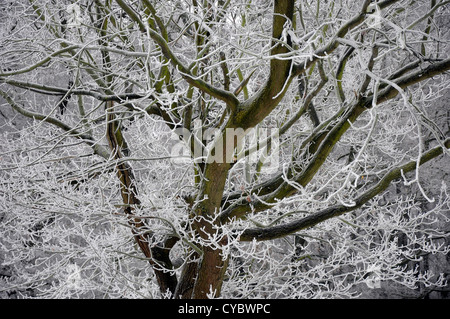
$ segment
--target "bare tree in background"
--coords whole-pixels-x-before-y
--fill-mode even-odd
[[[436,272],[416,266],[427,255],[445,256],[448,252],[448,154],[448,105],[437,107],[448,94],[450,0],[314,1],[191,0],[185,1],[117,0],[75,1],[23,0],[1,3],[0,87],[2,127],[0,208],[1,293],[50,298],[72,297],[99,298],[137,297],[160,298],[330,298],[359,296],[366,286],[379,290],[384,285],[398,285],[415,297],[445,287],[445,269]],[[433,163],[440,165],[432,180]]]

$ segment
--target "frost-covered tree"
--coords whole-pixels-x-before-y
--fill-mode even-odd
[[[160,298],[343,298],[360,296],[368,287],[377,292],[387,287],[388,296],[421,296],[446,286],[449,200],[448,189],[449,122],[448,93],[450,0],[428,0],[331,1],[325,0],[186,0],[182,1],[126,0],[23,0],[1,2],[0,96],[1,100],[0,197],[0,293],[9,297]]]

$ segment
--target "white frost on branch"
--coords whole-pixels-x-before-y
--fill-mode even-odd
[[[381,271],[381,267],[380,267],[376,265],[370,265],[368,269],[367,268],[368,275],[365,281],[367,287],[373,289],[377,288],[381,288],[381,279],[380,275]]]
[[[81,16],[81,12],[80,8],[78,4],[74,3],[67,6],[66,10],[69,15],[68,23],[67,25],[69,28],[74,27],[79,27],[83,21],[83,19]]]
[[[379,28],[381,27],[382,15],[381,10],[378,4],[377,3],[369,5],[367,11],[371,13],[367,20],[366,21],[367,25],[371,28]]]

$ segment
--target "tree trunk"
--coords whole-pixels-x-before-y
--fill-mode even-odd
[[[199,237],[203,239],[205,244],[202,248],[202,255],[198,263],[187,263],[177,289],[176,298],[186,298],[203,299],[207,298],[209,293],[211,297],[219,297],[228,263],[229,257],[224,255],[223,248],[228,242],[224,236],[214,247],[210,246],[208,240],[220,230],[220,222],[217,218],[220,210],[225,183],[231,166],[230,161],[232,153],[244,136],[240,135],[228,136],[226,129],[222,132],[223,158],[222,163],[213,162],[205,165],[204,178],[200,184],[197,200],[198,205],[192,209],[195,216],[193,225]],[[282,98],[290,80],[291,60],[271,60],[270,74],[264,89],[249,105],[244,105],[245,111],[240,114],[234,114],[228,123],[227,128],[238,128],[245,129],[257,125],[263,118],[269,114]],[[287,20],[292,21],[295,0],[274,2],[274,15],[272,35],[274,39],[280,39]],[[287,47],[274,42],[271,55],[283,54],[289,51]],[[290,44],[290,37],[286,40]]]
[[[196,251],[191,257],[192,261],[186,262],[176,288],[174,298],[179,299],[207,299],[209,293],[211,297],[219,297],[220,295],[225,273],[228,265],[228,256],[226,256],[221,248],[215,248],[205,245],[201,247],[202,253],[201,257]],[[204,221],[201,227],[198,223],[199,236],[206,238],[208,233],[202,230],[208,229],[212,230],[211,224],[207,225]],[[227,244],[227,240],[223,239],[218,243],[222,248]]]
[[[225,236],[221,237],[221,226],[217,218],[220,211],[220,207],[226,179],[231,165],[225,161],[221,163],[214,162],[207,164],[204,171],[204,178],[200,184],[200,191],[197,197],[197,203],[192,209],[191,223],[196,235],[203,243],[200,248],[202,252],[201,257],[196,253],[199,258],[195,261],[186,264],[176,290],[175,298],[182,298],[205,299],[210,292],[213,297],[220,296],[223,280],[228,264],[228,256],[223,256],[223,248],[227,243]],[[232,146],[227,148],[225,143],[222,144],[225,158],[227,153],[234,149]],[[211,238],[219,238],[220,239],[211,241]]]
[[[208,298],[207,294],[210,294],[210,297],[219,297],[220,295],[225,273],[228,265],[228,256],[223,256],[222,249],[213,249],[209,247],[205,247],[203,254],[204,254],[201,262],[196,283],[194,287],[193,296],[194,299],[206,299]]]
[[[192,298],[195,281],[197,277],[198,269],[198,261],[187,261],[183,269],[174,294],[174,299],[190,299]],[[199,256],[195,251],[192,256],[195,260],[199,258]]]

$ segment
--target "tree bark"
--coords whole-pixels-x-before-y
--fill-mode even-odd
[[[223,251],[220,249],[214,249],[206,246],[203,252],[204,255],[199,269],[199,273],[194,288],[193,295],[193,299],[207,299],[209,293],[215,298],[220,296],[225,273],[228,265],[228,256],[223,256]]]

